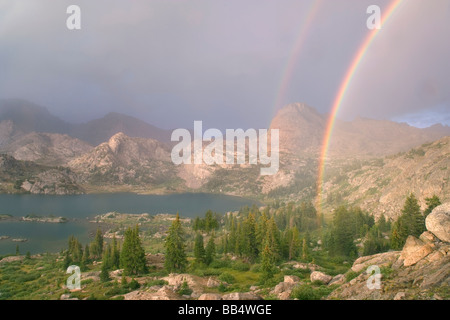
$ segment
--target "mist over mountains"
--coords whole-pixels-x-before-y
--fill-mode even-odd
[[[107,141],[115,134],[121,132],[130,137],[150,138],[163,143],[170,142],[171,130],[165,130],[134,117],[119,113],[112,112],[107,114],[103,117],[79,124],[69,123],[51,114],[46,108],[24,100],[14,99],[2,99],[0,103],[0,146],[8,144],[29,133],[51,133],[64,134],[95,146]],[[386,155],[407,150],[419,144],[434,141],[444,136],[450,135],[450,127],[437,124],[424,129],[413,127],[407,124],[386,120],[376,120],[364,118],[357,118],[352,121],[336,120],[330,146],[330,155],[344,155],[375,156]],[[290,153],[308,155],[315,155],[320,150],[327,121],[327,115],[321,114],[315,109],[303,103],[292,103],[279,110],[271,122],[270,129],[280,129],[280,150]]]
[[[263,200],[278,199],[285,201],[314,200],[317,196],[317,171],[327,117],[306,104],[300,103],[290,104],[279,110],[271,122],[270,129],[280,129],[280,164],[278,173],[271,176],[260,176],[260,165],[228,165],[184,164],[177,166],[171,162],[170,131],[161,129],[133,117],[117,113],[110,113],[101,118],[82,124],[68,123],[51,114],[43,107],[22,100],[0,100],[0,153],[4,153],[0,162],[0,192],[18,193],[23,192],[54,194],[105,192],[167,193],[178,192],[211,192],[253,197]],[[449,173],[450,163],[450,127],[439,124],[423,129],[391,121],[358,118],[352,121],[336,120],[330,143],[324,179],[324,207],[330,210],[343,202],[358,205],[376,215],[384,214],[388,217],[397,217],[405,196],[410,192],[415,192],[423,206],[423,199],[435,194],[445,201],[450,195]]]
[[[336,119],[329,147],[329,156],[346,156],[351,155],[356,157],[367,156],[382,156],[405,151],[415,146],[428,142],[434,141],[450,134],[450,127],[438,124],[422,129],[411,126],[405,123],[399,123],[387,120],[376,120],[364,118],[357,118],[352,121],[344,121]],[[303,103],[294,103],[286,106],[278,112],[272,121],[270,129],[280,129],[280,150],[290,153],[306,155],[319,154],[327,122],[327,115],[320,114],[313,108]]]
[[[38,132],[66,134],[74,138],[77,138],[95,146],[103,142],[108,141],[110,137],[119,132],[122,132],[129,136],[134,137],[150,138],[165,142],[170,141],[170,131],[158,128],[152,125],[133,117],[118,113],[111,112],[107,114],[102,118],[92,120],[86,123],[77,124],[69,123],[51,114],[46,108],[24,100],[14,99],[4,99],[0,101],[0,122],[7,120],[11,120],[14,125],[14,131],[23,133]]]

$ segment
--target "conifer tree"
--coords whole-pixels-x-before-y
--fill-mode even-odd
[[[430,198],[425,198],[425,199],[427,206],[427,207],[424,212],[424,218],[425,218],[431,213],[433,209],[441,204],[441,202],[439,198],[435,195],[434,195]]]
[[[295,259],[298,255],[300,250],[300,241],[299,232],[297,228],[297,227],[294,226],[291,230],[291,237],[289,247],[289,260]]]
[[[279,261],[281,257],[281,251],[280,234],[277,226],[273,217],[273,215],[269,220],[267,226],[266,243],[269,247],[270,252],[272,253],[275,260],[275,261]]]
[[[261,253],[264,248],[266,235],[267,229],[267,223],[268,219],[266,214],[266,210],[264,210],[262,214],[258,220],[257,229],[256,235],[257,247]]]
[[[205,262],[208,266],[209,265],[214,261],[216,252],[215,247],[215,235],[213,232],[209,240],[208,241],[206,248],[205,257]]]
[[[103,255],[101,271],[100,275],[100,279],[102,282],[106,282],[110,280],[107,263],[108,263],[107,261],[108,257],[106,256],[109,254],[105,253]]]
[[[262,280],[264,281],[271,278],[274,275],[275,271],[275,257],[274,253],[270,248],[270,242],[268,238],[265,242],[264,248],[262,252],[261,263],[262,276]]]
[[[187,259],[185,251],[185,246],[184,233],[178,213],[177,213],[176,217],[169,229],[165,242],[166,253],[165,258],[165,267],[168,272],[182,272],[185,270],[187,263]]]
[[[259,253],[258,251],[257,242],[256,227],[256,223],[255,218],[253,213],[250,213],[244,223],[244,231],[245,237],[243,237],[243,253],[249,258],[250,262],[254,262],[257,258]]]
[[[115,269],[118,269],[120,266],[120,250],[119,250],[117,241],[115,235],[113,237],[111,248],[111,267]]]
[[[425,231],[425,225],[424,218],[420,210],[420,205],[419,207],[418,201],[412,192],[405,201],[404,207],[402,211],[406,218],[407,227],[410,235],[417,237],[419,237],[421,233]]]
[[[90,258],[89,258],[90,256],[89,245],[86,244],[85,249],[83,252],[82,260],[81,261],[81,265],[80,267],[83,271],[87,269],[87,266],[89,262]]]
[[[237,222],[235,217],[233,215],[231,218],[231,223],[230,232],[228,240],[228,251],[232,253],[236,254],[236,250],[237,234]]]
[[[397,220],[393,225],[390,238],[391,242],[391,248],[395,249],[397,250],[402,248],[404,240],[401,237],[399,231],[399,223]]]
[[[205,252],[203,236],[199,233],[198,232],[195,239],[194,248],[194,253],[195,261],[198,263],[205,263]]]
[[[307,237],[304,237],[302,243],[302,258],[304,261],[308,261],[309,259],[309,251],[308,242],[306,238]]]
[[[143,249],[139,235],[139,229],[137,224],[135,228],[130,228],[125,232],[123,245],[121,254],[120,255],[120,266],[124,269],[124,273],[128,275],[135,274],[139,274],[147,272],[146,262],[144,249]]]
[[[97,228],[96,234],[94,240],[91,245],[90,252],[92,256],[94,259],[98,259],[102,257],[103,249],[103,235],[100,229],[101,228]]]

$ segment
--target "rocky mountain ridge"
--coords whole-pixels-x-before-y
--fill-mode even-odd
[[[336,118],[329,147],[329,156],[377,157],[384,156],[406,151],[416,146],[434,141],[450,134],[450,127],[438,124],[424,129],[415,128],[405,123],[398,123],[393,121],[368,119],[359,117],[352,121],[343,121]],[[327,126],[328,116],[319,113],[313,108],[303,103],[292,103],[280,109],[271,122],[270,129],[280,129],[280,150],[291,154],[310,155],[318,155],[323,141],[323,135]]]
[[[58,133],[64,125],[66,132],[76,132],[72,125],[58,120],[46,110],[22,101],[6,102],[0,99],[0,151],[20,160],[36,163],[34,176],[48,170],[38,165],[66,168],[70,174],[60,179],[69,183],[68,190],[92,192],[109,192],[122,191],[159,193],[193,191],[212,192],[288,201],[315,200],[317,187],[318,156],[327,119],[313,108],[301,103],[291,104],[281,109],[273,119],[271,128],[280,128],[280,168],[277,174],[270,176],[260,176],[258,166],[189,164],[175,166],[171,160],[171,146],[157,139],[132,135],[157,135],[151,126],[135,118],[113,113],[77,128],[85,135],[96,141],[108,136],[105,140],[95,146],[64,133]],[[398,216],[406,194],[413,191],[424,207],[424,198],[437,194],[443,202],[449,198],[450,127],[437,125],[424,129],[420,129],[390,121],[374,120],[360,118],[350,122],[336,121],[325,169],[323,201],[322,206],[329,211],[343,202],[353,205],[358,205],[377,216],[382,213],[393,219]],[[21,188],[9,191],[51,192],[52,188],[32,187],[26,182]],[[40,175],[39,181],[49,180],[42,185],[53,185],[55,181],[48,172]],[[17,185],[24,175],[9,174],[9,185]],[[44,123],[50,132],[45,133],[29,130],[41,130]],[[162,134],[167,131],[157,131]]]

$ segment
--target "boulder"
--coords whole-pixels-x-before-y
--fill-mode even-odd
[[[287,283],[297,283],[301,280],[300,279],[298,276],[292,275],[287,275],[285,276],[284,277],[284,282]]]
[[[360,257],[353,263],[351,270],[355,272],[360,272],[367,269],[370,265],[377,265],[380,267],[389,265],[393,263],[399,258],[400,252],[398,251],[393,251],[391,252],[381,253],[373,255]]]
[[[424,243],[422,240],[418,239],[413,236],[408,236],[408,237],[401,253],[400,258],[404,260],[402,264],[406,267],[416,264],[419,261],[424,258],[433,251],[432,247],[428,244]]]
[[[433,246],[435,241],[436,243],[437,239],[430,231],[426,231],[422,233],[419,238],[421,240],[425,243],[432,244],[433,244]]]
[[[404,300],[406,296],[405,292],[399,292],[394,296],[393,300]]]
[[[263,298],[253,293],[248,292],[244,293],[237,292],[228,294],[222,296],[222,300],[263,300]]]
[[[222,298],[223,297],[219,294],[211,293],[204,293],[197,299],[200,300],[221,300]]]
[[[119,269],[112,271],[108,274],[110,274],[110,277],[115,278],[120,278],[122,276],[123,270],[124,269]]]
[[[279,282],[281,283],[277,284],[271,292],[272,294],[276,294],[277,295],[283,292],[289,291],[293,290],[292,289],[295,285],[295,283],[283,282]]]
[[[293,268],[296,269],[301,269],[305,270],[308,269],[308,264],[306,263],[297,263],[293,265]]]
[[[206,279],[203,279],[197,276],[192,275],[188,274],[174,274],[172,273],[168,276],[161,279],[164,280],[168,282],[168,285],[172,286],[176,289],[179,289],[183,283],[184,282],[186,281],[190,289],[194,291],[202,291],[202,287],[206,284]]]
[[[124,299],[127,300],[185,300],[185,298],[176,294],[170,287],[166,285],[161,288],[157,291],[156,292],[142,291],[136,290],[138,291],[133,291],[124,295]]]
[[[332,277],[322,272],[316,271],[315,271],[311,273],[310,278],[311,282],[318,281],[323,282],[321,283],[328,284],[332,279]]]
[[[425,221],[427,230],[431,232],[438,238],[442,241],[446,242],[450,242],[450,202],[443,204],[434,208],[432,212],[428,215]]]
[[[10,257],[6,257],[0,260],[0,264],[7,263],[11,262],[20,261],[24,260],[25,256],[8,256]]]
[[[279,300],[290,300],[290,298],[291,292],[285,291],[287,292],[283,292],[278,295]]]
[[[60,296],[60,300],[80,300],[77,298],[71,298],[70,294],[63,294]]]
[[[345,276],[343,274],[339,274],[332,278],[332,279],[328,284],[328,285],[341,284],[345,283]]]
[[[211,277],[210,277],[207,282],[207,287],[210,288],[218,287],[220,284],[220,282],[216,280]]]
[[[444,256],[442,252],[438,251],[434,251],[433,253],[429,254],[426,258],[429,262],[433,262],[441,260]]]
[[[90,272],[85,272],[81,273],[81,280],[93,279],[91,280],[95,281],[100,281],[100,271],[92,271]]]

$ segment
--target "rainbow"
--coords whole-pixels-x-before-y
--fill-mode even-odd
[[[360,46],[350,65],[345,74],[333,103],[332,109],[328,118],[322,144],[319,161],[317,188],[317,208],[319,212],[322,207],[322,198],[323,178],[329,145],[337,114],[341,106],[352,79],[357,69],[364,57],[374,39],[381,29],[374,29],[369,33]],[[402,2],[404,0],[393,0],[388,7],[381,19],[381,26],[384,26],[389,19]]]
[[[296,63],[299,59],[300,54],[302,51],[304,41],[307,39],[308,32],[316,15],[319,10],[322,0],[313,0],[306,11],[301,20],[302,22],[299,27],[298,35],[297,36],[288,59],[286,66],[283,71],[279,87],[277,93],[274,105],[276,111],[281,107],[293,75]]]

